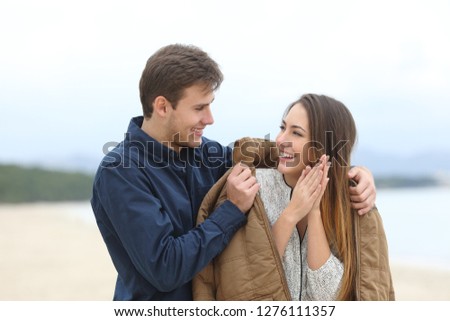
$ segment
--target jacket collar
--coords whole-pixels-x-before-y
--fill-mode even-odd
[[[233,163],[235,164],[241,162],[245,164],[250,167],[261,168],[276,168],[278,160],[278,150],[275,142],[264,139],[256,138],[245,137],[236,141],[234,145],[233,152]]]

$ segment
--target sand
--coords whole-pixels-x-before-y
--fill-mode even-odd
[[[66,204],[62,203],[50,204],[7,205],[0,206],[0,300],[111,300],[113,293],[116,273],[113,266],[97,227],[93,224],[82,220],[75,215],[72,203]]]
[[[96,225],[91,221],[80,218],[79,211],[89,211],[89,205],[85,203],[48,203],[9,205],[0,205],[0,300],[111,300],[113,295],[116,273]],[[450,300],[450,270],[442,270],[394,263],[391,264],[397,300]]]

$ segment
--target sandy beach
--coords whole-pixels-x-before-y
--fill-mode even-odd
[[[115,280],[115,271],[97,227],[77,216],[74,210],[77,204],[69,203],[37,203],[39,204],[5,205],[0,206],[0,276],[0,300],[112,300]]]
[[[93,222],[82,218],[76,212],[81,210],[88,211],[88,203],[38,203],[36,204],[0,205],[0,300],[112,300],[115,279],[115,271],[97,227]],[[392,270],[397,300],[450,300],[450,270],[405,265],[392,262]]]

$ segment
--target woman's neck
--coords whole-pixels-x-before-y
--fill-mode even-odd
[[[285,183],[292,189],[294,188],[297,182],[299,177],[293,177],[289,175],[285,175],[284,173],[283,178]]]

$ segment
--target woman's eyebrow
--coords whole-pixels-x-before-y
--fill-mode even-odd
[[[291,125],[292,128],[295,128],[300,129],[306,133],[306,131],[302,126],[298,125]]]

